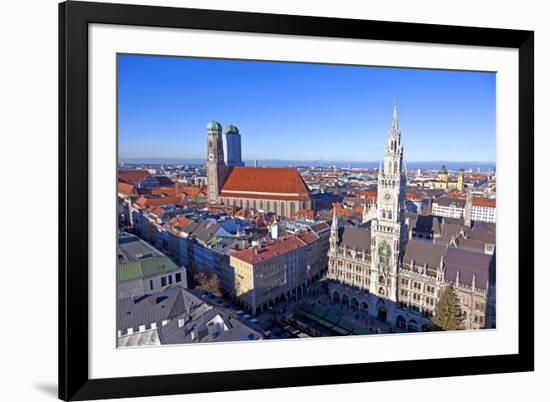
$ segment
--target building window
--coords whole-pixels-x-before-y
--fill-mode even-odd
[[[173,281],[172,275],[169,275],[168,277],[169,285],[172,285]]]
[[[166,281],[166,277],[161,277],[161,285],[162,287],[166,286],[167,282]]]
[[[181,281],[182,279],[181,274],[182,273],[176,273],[175,275],[175,279],[176,283],[182,282]]]
[[[149,282],[150,290],[153,290],[154,286],[153,285],[153,280],[150,280]]]

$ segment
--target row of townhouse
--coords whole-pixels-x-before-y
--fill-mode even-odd
[[[274,303],[284,297],[288,298],[303,294],[307,285],[327,269],[328,263],[327,252],[328,248],[329,226],[325,223],[310,222],[306,225],[297,225],[301,228],[292,227],[294,233],[282,232],[281,238],[275,239],[260,236],[254,225],[243,219],[226,216],[217,216],[201,215],[176,205],[141,208],[134,204],[132,219],[136,234],[148,241],[179,264],[186,267],[191,275],[201,272],[217,275],[221,288],[246,308],[254,312],[266,307],[267,303]],[[297,249],[285,254],[280,263],[273,263],[270,269],[272,276],[262,276],[261,281],[252,282],[245,292],[242,288],[242,262],[238,259],[241,254],[258,252],[258,247],[269,248],[269,244],[287,242],[297,244]],[[255,295],[261,292],[264,296],[250,299],[249,290],[253,290]],[[259,272],[264,268],[257,268],[252,263],[250,267],[251,272]],[[263,248],[259,253],[265,256]],[[272,287],[272,292],[265,290]]]

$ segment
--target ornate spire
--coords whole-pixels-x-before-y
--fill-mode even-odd
[[[398,131],[398,113],[397,102],[397,98],[394,98],[394,106],[393,113],[392,126],[392,130],[396,131],[397,129]]]

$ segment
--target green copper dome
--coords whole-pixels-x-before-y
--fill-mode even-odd
[[[441,174],[446,174],[448,173],[446,168],[445,165],[442,165],[442,166],[439,172]]]
[[[239,130],[238,129],[235,125],[231,125],[231,124],[226,127],[224,132],[227,134],[228,133],[232,133],[239,134]]]
[[[213,121],[208,122],[207,127],[206,125],[207,130],[217,131],[221,131],[222,129],[222,128],[221,124],[216,121],[212,120]]]

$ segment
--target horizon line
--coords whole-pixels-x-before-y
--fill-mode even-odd
[[[313,162],[317,163],[321,162],[354,163],[378,163],[384,160],[382,159],[358,161],[360,160],[354,160],[320,159],[289,159],[273,158],[269,159],[259,158],[257,159],[243,159],[243,162],[265,161],[270,162],[283,161],[306,162]],[[404,160],[405,163],[433,163],[437,162],[448,163],[471,163],[496,164],[496,161],[468,160],[455,160],[437,159],[435,160]],[[171,157],[119,157],[118,161],[129,160],[180,160],[184,161],[187,160],[206,161],[206,158],[193,158]]]

